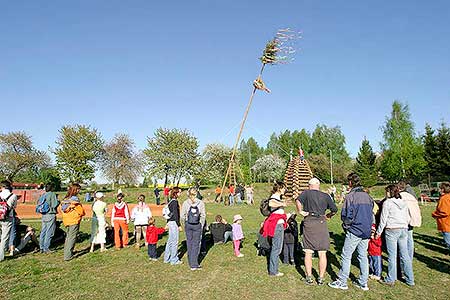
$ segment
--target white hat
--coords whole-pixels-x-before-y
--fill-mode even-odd
[[[95,198],[99,199],[104,197],[104,194],[101,192],[96,192],[95,197]]]
[[[117,195],[122,194],[123,194],[122,190],[119,188],[117,192]]]
[[[243,219],[241,215],[239,214],[235,215],[234,215],[233,219],[233,223],[239,220],[242,220]]]
[[[316,178],[314,177],[310,179],[308,183],[310,185],[320,185],[320,181]]]

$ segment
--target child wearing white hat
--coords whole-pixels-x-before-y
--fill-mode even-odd
[[[240,258],[244,256],[244,254],[240,253],[240,251],[241,241],[244,237],[241,225],[242,220],[243,220],[242,216],[238,214],[233,217],[233,221],[232,228],[233,238],[234,252],[235,256]]]

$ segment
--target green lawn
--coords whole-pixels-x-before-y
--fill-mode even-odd
[[[369,282],[370,291],[364,292],[350,286],[349,291],[338,291],[325,286],[306,286],[303,282],[305,268],[281,265],[280,271],[285,273],[285,277],[275,278],[267,276],[265,258],[257,256],[253,245],[262,218],[257,207],[240,206],[230,207],[210,203],[206,206],[209,223],[219,212],[229,221],[237,212],[244,217],[243,227],[246,238],[242,252],[246,256],[240,259],[233,257],[232,244],[212,246],[202,262],[203,270],[194,272],[188,270],[186,254],[182,259],[185,263],[179,266],[166,265],[161,262],[149,262],[145,249],[137,250],[132,247],[118,251],[111,250],[105,253],[84,254],[69,262],[64,262],[62,246],[57,249],[56,253],[48,255],[30,254],[7,259],[0,263],[0,299],[196,299],[335,299],[354,299],[359,296],[368,299],[450,299],[450,258],[441,244],[441,238],[435,228],[435,221],[429,216],[434,208],[433,204],[422,207],[423,226],[415,231],[416,255],[414,262],[414,271],[416,278],[416,287],[410,288],[401,282],[392,287],[387,287],[373,281]],[[332,249],[328,254],[330,266],[326,279],[327,283],[338,273],[340,260],[339,255],[343,241],[343,233],[341,229],[339,217],[331,219],[329,226],[332,234]],[[81,232],[90,233],[90,223],[87,219],[82,221]],[[76,250],[83,251],[90,245],[86,239],[76,245]],[[263,186],[257,190],[257,198],[268,192],[268,188]],[[158,252],[162,252],[167,236],[159,242]],[[39,221],[23,221],[32,225],[39,228]],[[352,266],[352,274],[359,274],[357,268]],[[164,225],[162,218],[157,218],[158,225]],[[384,272],[388,264],[384,260]],[[294,210],[292,204],[288,210]],[[313,263],[317,267],[317,259]],[[180,237],[184,240],[183,232]]]

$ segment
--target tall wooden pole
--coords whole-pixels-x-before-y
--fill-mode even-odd
[[[254,87],[252,92],[246,109],[243,118],[241,122],[240,129],[237,136],[232,152],[227,170],[223,183],[221,191],[220,198],[222,197],[228,176],[230,173],[235,156],[238,144],[240,140],[245,124],[253,99],[257,89],[258,88]],[[263,63],[258,77],[262,77],[261,76],[264,70],[265,64]]]

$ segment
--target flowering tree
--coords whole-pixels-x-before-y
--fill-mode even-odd
[[[258,179],[270,182],[276,179],[280,179],[283,175],[286,167],[286,163],[283,159],[276,155],[270,154],[261,157],[257,160],[252,168],[252,170],[256,175]]]

